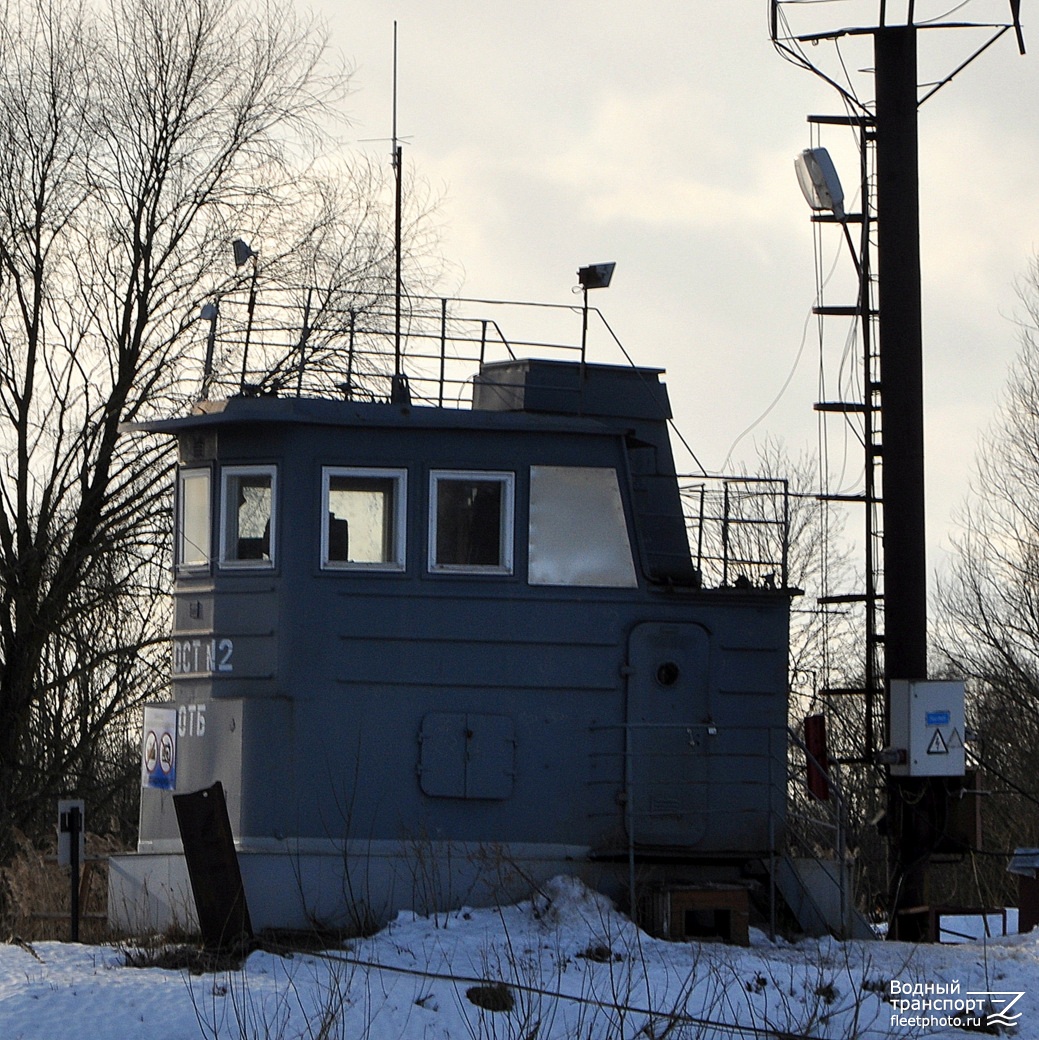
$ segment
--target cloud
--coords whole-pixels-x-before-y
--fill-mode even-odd
[[[672,229],[681,234],[696,230],[724,231],[729,235],[779,224],[788,227],[803,218],[803,206],[794,183],[790,147],[757,147],[733,143],[732,133],[722,126],[721,105],[716,97],[687,85],[668,84],[655,92],[607,96],[593,109],[588,126],[569,138],[542,139],[539,151],[513,156],[510,164],[491,156],[469,155],[469,159],[479,164],[488,180],[506,177],[512,182],[536,182],[539,198],[560,194],[591,223],[614,223]]]

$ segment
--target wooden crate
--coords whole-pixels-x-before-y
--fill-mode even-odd
[[[737,885],[707,884],[665,886],[650,893],[643,902],[643,918],[649,932],[673,940],[716,939],[739,945],[749,945],[749,894],[747,888]]]

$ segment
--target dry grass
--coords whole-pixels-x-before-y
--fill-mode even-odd
[[[0,939],[16,937],[25,941],[66,940],[70,937],[71,882],[69,868],[57,866],[55,842],[40,847],[21,834],[17,834],[18,852],[8,866],[0,868],[0,884],[3,894],[0,904],[6,908],[0,923]],[[80,899],[80,940],[87,942],[99,942],[110,938],[107,923],[107,857],[121,848],[115,840],[88,834],[86,838],[86,863],[81,866]]]

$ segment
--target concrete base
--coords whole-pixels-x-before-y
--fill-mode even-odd
[[[403,909],[429,914],[465,905],[482,906],[528,898],[537,885],[559,874],[573,875],[615,899],[626,897],[626,865],[589,862],[585,847],[522,845],[486,845],[424,841],[384,842],[314,843],[308,847],[256,848],[243,843],[237,851],[253,929],[339,929],[362,930],[385,923]],[[111,857],[109,872],[109,921],[113,929],[134,934],[197,929],[194,900],[182,852],[164,849]]]

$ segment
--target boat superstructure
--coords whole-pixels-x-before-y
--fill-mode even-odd
[[[384,918],[403,907],[425,910],[514,896],[555,873],[572,873],[627,902],[637,886],[662,879],[732,878],[777,847],[786,805],[788,588],[785,571],[785,489],[780,482],[680,478],[671,450],[669,394],[659,369],[588,362],[583,351],[559,357],[491,359],[482,341],[463,408],[444,391],[443,363],[459,364],[446,338],[434,339],[434,393],[420,396],[399,377],[381,395],[346,386],[339,399],[249,390],[138,428],[170,437],[177,451],[171,689],[166,739],[175,769],[165,773],[146,735],[139,849],[112,862],[111,915],[123,924],[190,922],[193,910],[172,795],[222,783],[254,926],[296,927]]]

